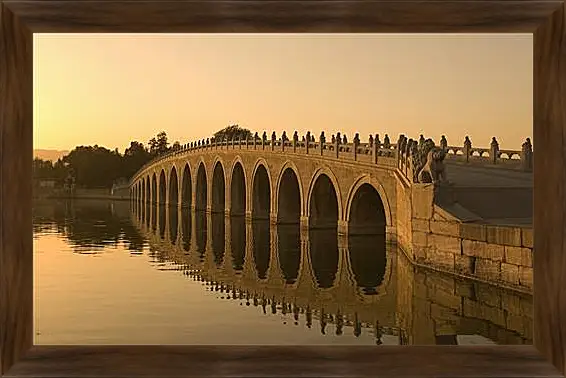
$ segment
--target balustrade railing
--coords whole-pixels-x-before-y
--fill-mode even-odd
[[[296,131],[290,140],[284,131],[278,139],[274,131],[269,140],[265,131],[261,137],[256,133],[243,139],[236,137],[230,140],[225,139],[216,141],[213,137],[190,142],[156,157],[141,167],[132,179],[149,166],[180,154],[197,153],[212,150],[229,150],[236,149],[257,150],[275,153],[288,153],[301,154],[391,166],[396,166],[401,173],[412,182],[418,182],[416,175],[422,167],[422,163],[426,158],[425,144],[435,145],[432,139],[425,139],[422,134],[418,140],[409,139],[401,133],[397,143],[391,143],[387,134],[381,142],[378,135],[370,135],[367,142],[361,143],[357,132],[352,141],[348,142],[346,136],[338,133],[332,136],[329,143],[323,131],[320,135],[318,141],[308,132],[300,140]],[[489,148],[472,147],[470,139],[466,137],[463,146],[449,146],[445,137],[441,136],[439,148],[444,151],[444,161],[449,162],[478,165],[488,165],[527,171],[531,171],[533,163],[533,152],[530,139],[526,138],[521,150],[501,150],[494,136]]]

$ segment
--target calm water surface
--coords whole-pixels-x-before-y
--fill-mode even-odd
[[[532,297],[479,283],[461,280],[410,265],[402,253],[378,236],[344,238],[331,231],[302,232],[296,225],[274,226],[264,221],[251,222],[239,217],[228,217],[155,207],[139,214],[131,212],[129,202],[75,201],[37,201],[34,205],[35,294],[35,343],[41,344],[393,344],[532,344]]]

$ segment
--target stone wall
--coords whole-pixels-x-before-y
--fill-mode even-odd
[[[420,264],[433,267],[448,272],[458,274],[472,278],[476,278],[505,286],[522,289],[528,291],[532,290],[533,280],[532,256],[533,252],[533,236],[531,227],[507,226],[476,223],[463,223],[436,205],[431,206],[427,195],[432,197],[432,185],[427,186],[414,186],[413,197],[420,197],[419,201],[413,201],[412,239],[412,252],[409,254],[414,256],[414,261]]]
[[[412,192],[410,184],[401,179],[398,179],[396,185],[397,196],[396,197],[397,222],[396,229],[396,235],[395,240],[403,250],[410,254],[412,253],[412,230],[411,226],[412,210],[411,206],[412,202],[411,196]]]

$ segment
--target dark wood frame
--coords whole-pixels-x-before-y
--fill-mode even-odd
[[[566,324],[566,143],[566,30],[564,2],[523,0],[485,1],[315,1],[311,0],[265,1],[167,1],[62,1],[44,0],[28,1],[0,0],[0,124],[1,132],[0,209],[0,373],[7,376],[252,376],[366,376],[370,375],[419,376],[561,376],[565,366]],[[94,347],[33,346],[33,279],[31,189],[32,143],[32,33],[40,32],[373,32],[534,33],[534,139],[536,146],[534,202],[535,255],[534,260],[534,346],[458,347],[261,347],[134,346]]]

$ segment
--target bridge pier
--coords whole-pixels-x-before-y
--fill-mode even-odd
[[[347,235],[348,233],[349,228],[348,227],[348,221],[342,220],[338,220],[337,231],[339,235]]]
[[[307,216],[301,216],[300,219],[300,228],[304,230],[308,230],[309,226],[309,217]]]

